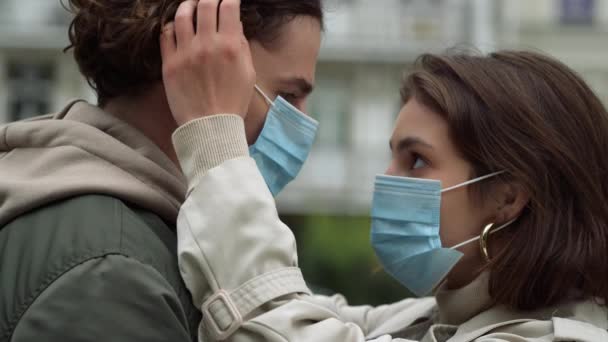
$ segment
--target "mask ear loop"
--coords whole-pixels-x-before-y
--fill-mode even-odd
[[[457,189],[465,186],[479,182],[483,180],[487,179],[506,173],[506,171],[499,171],[493,173],[464,182],[451,187],[446,188],[441,190],[442,193]]]
[[[254,86],[256,91],[264,98],[268,105],[272,107],[273,105],[273,101],[262,91],[260,87],[257,84]]]

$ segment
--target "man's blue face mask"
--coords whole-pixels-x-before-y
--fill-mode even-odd
[[[275,196],[284,189],[284,187],[296,177],[300,171],[309,154],[316,136],[318,122],[300,111],[280,96],[274,102],[256,85],[255,89],[262,95],[270,107],[268,112],[263,130],[257,140],[250,148],[250,155],[255,161],[271,193]]]

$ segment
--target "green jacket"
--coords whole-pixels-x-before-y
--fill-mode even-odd
[[[156,215],[128,205],[115,198],[96,195],[78,197],[54,203],[21,216],[4,227],[0,232],[0,266],[2,273],[0,280],[0,341],[125,341],[196,341],[196,327],[201,318],[192,306],[190,296],[182,282],[177,267],[175,231]]]
[[[71,104],[61,113],[27,122],[13,123],[0,129],[0,342],[45,341],[195,341],[200,314],[191,303],[191,297],[180,277],[177,256],[176,218],[186,190],[186,185],[181,172],[158,148],[138,131],[95,107],[82,102]]]

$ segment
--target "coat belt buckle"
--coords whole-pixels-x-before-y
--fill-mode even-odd
[[[235,331],[239,329],[243,322],[241,314],[232,301],[229,293],[223,290],[220,290],[206,301],[203,305],[202,310],[204,326],[208,329],[207,333],[210,334],[213,339],[220,340],[224,340],[231,336]],[[220,317],[224,317],[227,313],[231,319],[230,323],[220,321]]]

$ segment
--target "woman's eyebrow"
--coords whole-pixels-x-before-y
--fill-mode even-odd
[[[415,146],[421,146],[426,148],[433,149],[433,146],[422,139],[418,137],[408,137],[401,139],[397,142],[396,146],[396,150],[399,152],[405,150],[403,149],[408,149]],[[392,141],[390,141],[389,144],[390,149],[393,150],[395,149],[394,145]]]

